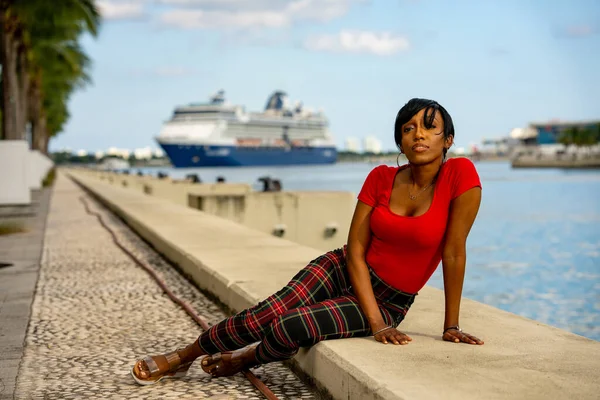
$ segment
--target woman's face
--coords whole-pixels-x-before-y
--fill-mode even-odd
[[[434,120],[428,129],[424,123],[424,115],[427,109],[425,108],[418,112],[406,123],[401,127],[402,133],[401,149],[411,163],[417,165],[430,163],[438,159],[442,160],[444,148],[448,149],[452,144],[453,138],[444,139],[444,125],[440,111],[436,112]],[[433,110],[428,111],[433,113]]]

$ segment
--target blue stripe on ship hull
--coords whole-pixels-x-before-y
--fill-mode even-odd
[[[252,166],[285,165],[328,164],[335,163],[337,155],[336,147],[297,147],[287,150],[280,148],[242,148],[230,146],[208,146],[168,144],[160,144],[174,167],[179,168],[209,167],[220,166]]]

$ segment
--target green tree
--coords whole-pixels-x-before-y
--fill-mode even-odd
[[[100,17],[93,0],[64,0],[58,1],[36,0],[0,0],[0,18],[2,42],[1,60],[2,64],[3,133],[5,139],[23,139],[27,121],[31,122],[33,133],[32,148],[47,152],[48,139],[61,131],[69,116],[67,102],[72,92],[90,81],[88,71],[90,63],[89,59],[82,50],[78,42],[82,34],[89,33],[96,37],[99,28]]]
[[[567,146],[573,144],[573,139],[575,134],[574,129],[577,129],[575,128],[568,128],[561,132],[561,133],[558,139],[558,142]]]
[[[600,123],[598,126],[587,128],[582,128],[577,126],[565,129],[559,137],[558,142],[566,145],[587,146],[594,145],[600,141]]]

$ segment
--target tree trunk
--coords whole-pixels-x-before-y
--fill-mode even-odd
[[[18,50],[19,85],[19,92],[20,94],[19,101],[16,112],[17,116],[16,121],[16,128],[17,134],[21,135],[22,138],[26,138],[26,128],[28,117],[28,98],[27,94],[29,90],[30,81],[28,67],[27,54],[24,46],[20,46]]]
[[[48,140],[47,123],[46,115],[43,109],[41,90],[41,81],[38,75],[31,81],[31,85],[28,92],[29,94],[30,118],[32,122],[32,149],[40,151],[47,155]]]
[[[43,139],[43,142],[41,152],[46,155],[49,155],[48,148],[49,150],[49,143],[50,139],[51,139],[49,135],[45,135]],[[43,117],[44,129],[46,129],[45,124],[46,126],[46,120],[45,116]]]
[[[17,59],[15,52],[16,47],[12,29],[5,9],[0,9],[0,42],[1,46],[0,57],[0,62],[2,65],[2,78],[3,92],[2,101],[3,113],[2,124],[4,139],[9,140],[18,140],[23,138],[17,132],[16,112],[18,101],[18,86],[16,68]]]
[[[38,150],[43,153],[47,154],[48,145],[47,122],[46,115],[42,112],[40,115],[36,116],[32,123],[32,150]]]

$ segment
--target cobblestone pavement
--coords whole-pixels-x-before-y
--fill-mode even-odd
[[[131,367],[136,359],[149,354],[160,354],[192,342],[202,332],[195,322],[166,296],[146,272],[137,266],[114,244],[108,232],[99,224],[94,216],[88,215],[79,199],[83,191],[61,174],[56,182],[46,229],[43,258],[26,341],[26,345],[15,392],[15,399],[133,398],[138,399],[202,398],[221,399],[263,399],[262,395],[240,374],[227,378],[214,378],[203,372],[198,362],[193,365],[186,377],[178,380],[164,380],[153,386],[139,387],[129,375]],[[100,213],[105,221],[117,234],[119,240],[139,257],[154,267],[177,296],[183,298],[212,324],[224,317],[224,313],[178,273],[123,223],[85,195],[91,209]],[[281,363],[275,363],[252,370],[281,399],[318,399],[317,394]]]

